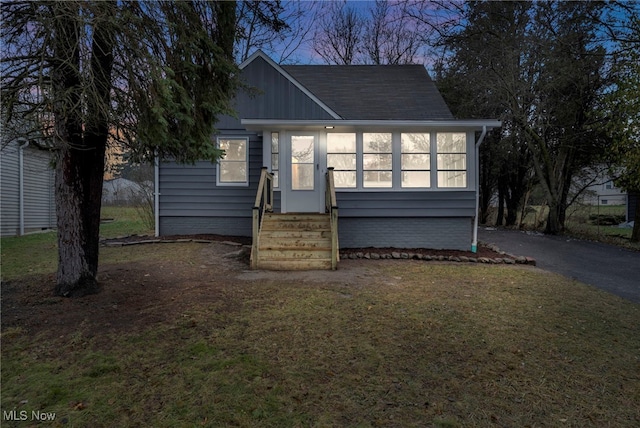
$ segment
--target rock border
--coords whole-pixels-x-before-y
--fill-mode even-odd
[[[513,265],[518,264],[536,266],[536,260],[530,257],[518,256],[501,251],[498,247],[492,244],[489,244],[485,247],[505,257],[490,258],[484,257],[454,256],[434,255],[425,255],[409,252],[396,251],[390,252],[360,252],[340,253],[340,258],[344,260],[347,259],[365,259],[378,260],[382,259],[438,261],[490,264],[508,264]]]
[[[536,261],[533,257],[517,256],[501,251],[495,244],[482,244],[487,248],[505,257],[490,258],[484,257],[452,256],[437,255],[425,255],[409,252],[396,251],[388,252],[360,252],[340,253],[340,259],[344,260],[349,259],[382,260],[382,259],[409,260],[441,261],[471,263],[490,264],[504,264],[513,265],[518,264],[536,266]],[[113,240],[102,240],[101,245],[108,247],[116,247],[136,245],[164,243],[187,243],[189,242],[211,244],[209,243],[219,243],[231,246],[238,247],[239,249],[224,255],[223,257],[241,257],[246,255],[250,250],[251,246],[232,241],[224,241],[201,239],[195,239],[181,238],[172,240],[170,239],[148,239],[128,241],[123,240],[132,236],[126,236],[124,237],[118,237]]]

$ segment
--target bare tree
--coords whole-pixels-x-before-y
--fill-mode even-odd
[[[251,0],[238,2],[236,21],[237,28],[235,52],[236,61],[239,63],[247,59],[254,50],[259,49],[264,51],[279,63],[287,61],[295,54],[298,48],[310,38],[312,26],[310,24],[314,19],[317,3],[297,1],[282,2],[278,1]]]
[[[327,4],[325,13],[320,19],[313,38],[313,49],[319,55],[329,64],[348,65],[355,64],[361,62],[361,56],[363,29],[365,22],[359,11],[345,1],[340,2],[332,2]]]
[[[370,14],[365,26],[362,49],[366,56],[366,62],[376,64],[410,64],[415,62],[418,51],[422,45],[421,27],[420,23],[405,13],[402,3],[392,4],[383,0],[377,0],[370,10]]]

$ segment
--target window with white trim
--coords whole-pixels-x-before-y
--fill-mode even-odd
[[[467,174],[466,133],[437,133],[437,186],[440,188],[463,188],[467,187]]]
[[[336,188],[356,188],[356,133],[327,133],[327,167],[334,167],[334,180]]]
[[[218,185],[239,186],[248,185],[248,138],[226,138],[218,137],[218,148],[225,152],[218,163],[217,174],[217,181]]]
[[[273,175],[273,187],[278,189],[279,185],[279,139],[279,132],[271,132],[271,171]]]
[[[376,188],[391,188],[393,184],[392,177],[392,133],[363,133],[363,187]]]
[[[401,187],[406,188],[426,188],[430,187],[431,161],[431,152],[430,133],[401,133]]]

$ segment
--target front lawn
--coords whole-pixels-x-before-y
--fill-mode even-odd
[[[36,422],[9,421],[7,416],[38,411],[56,415],[54,426],[91,427],[135,426],[178,427],[412,426],[461,427],[492,426],[631,427],[640,425],[640,306],[562,277],[525,266],[455,264],[406,260],[344,260],[337,272],[249,272],[243,262],[223,256],[234,249],[223,244],[184,243],[104,248],[100,278],[104,288],[100,294],[75,300],[52,297],[52,273],[20,276],[2,284],[2,426],[30,426]]]

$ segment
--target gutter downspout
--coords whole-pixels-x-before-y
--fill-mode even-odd
[[[479,187],[480,171],[479,167],[480,162],[479,157],[479,149],[486,135],[487,131],[486,125],[484,125],[480,136],[475,146],[475,176],[476,197],[475,212],[473,230],[473,239],[471,249],[472,253],[477,253],[478,231],[478,224],[479,202]]]
[[[23,152],[27,147],[29,145],[29,141],[26,141],[23,145],[19,146],[19,236],[23,236],[25,233],[24,204],[24,157]]]
[[[159,215],[159,198],[160,194],[159,189],[159,158],[156,151],[156,154],[154,164],[154,211],[155,233],[155,237],[160,236]]]

